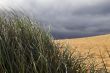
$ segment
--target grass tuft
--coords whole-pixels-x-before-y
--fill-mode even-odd
[[[34,22],[30,19],[28,17],[20,16],[15,13],[12,13],[5,16],[0,16],[0,73],[88,73],[88,71],[91,73],[95,73],[94,68],[92,65],[89,71],[86,65],[83,60],[84,60],[84,58],[75,56],[72,54],[66,49],[67,47],[61,52],[61,48],[53,42],[51,38],[38,24],[39,23]]]

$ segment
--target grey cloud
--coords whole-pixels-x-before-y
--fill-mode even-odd
[[[52,30],[51,28],[52,33],[55,38],[66,38],[79,37],[95,35],[108,33],[110,32],[108,26],[109,28],[110,24],[109,6],[110,8],[109,3],[109,1],[105,1],[105,2],[98,4],[90,6],[87,6],[85,5],[80,8],[76,8],[71,5],[66,5],[66,3],[62,5],[60,6],[62,7],[57,7],[61,5],[56,6],[54,3],[52,7],[51,4],[48,8],[48,6],[43,8],[41,6],[42,10],[41,8],[40,10],[38,6],[38,10],[33,11],[38,18],[40,22],[47,24],[47,28],[49,23],[50,25],[51,23],[51,26]],[[61,3],[60,1],[59,4]],[[106,16],[104,15],[107,14]],[[35,9],[37,9],[36,7]],[[76,12],[78,13],[75,13]]]
[[[22,7],[25,11],[25,12],[33,16],[37,17],[38,21],[39,21],[47,27],[44,28],[48,28],[51,24],[51,31],[52,35],[56,38],[72,38],[88,36],[103,34],[110,33],[110,1],[108,0],[94,0],[93,2],[90,0],[58,0],[46,0],[49,2],[44,3],[40,2],[44,0],[23,0],[23,2],[19,3],[21,8]]]
[[[73,14],[84,15],[105,15],[110,14],[110,1],[108,1],[110,0],[106,1],[100,4],[91,6],[85,6],[80,9],[79,9],[72,13],[75,13]]]

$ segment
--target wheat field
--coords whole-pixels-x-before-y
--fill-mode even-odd
[[[106,35],[103,35],[90,37],[80,38],[70,39],[56,40],[58,42],[62,44],[66,43],[70,48],[69,50],[72,52],[73,52],[75,48],[82,56],[84,56],[90,54],[88,55],[94,59],[94,60],[98,65],[98,67],[101,67],[102,65],[106,65],[106,68],[109,69],[110,69],[110,34]]]

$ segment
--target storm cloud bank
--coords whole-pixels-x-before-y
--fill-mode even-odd
[[[3,8],[12,8],[20,10],[21,9],[22,11],[22,9],[27,13],[31,15],[36,16],[38,20],[39,21],[47,27],[45,28],[51,27],[51,31],[52,35],[56,38],[69,38],[89,36],[95,35],[104,34],[110,33],[110,1],[108,0],[18,0],[20,1],[14,0],[2,0],[4,1],[0,1],[0,7]]]

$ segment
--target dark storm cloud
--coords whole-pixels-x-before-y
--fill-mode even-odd
[[[59,24],[57,25],[63,25],[58,28],[54,28],[54,32],[55,30],[59,30],[53,33],[55,36],[55,37],[59,38],[57,37],[61,38],[70,37],[68,38],[77,37],[89,36],[96,35],[110,33],[110,2],[108,1],[109,2],[102,3],[98,5],[85,7],[80,8],[77,10],[73,10],[73,11],[71,10],[70,12],[66,11],[64,13],[66,14],[63,16],[61,15],[56,18],[56,19],[60,19],[55,21]],[[58,32],[61,31],[63,32]],[[62,28],[64,29],[61,29]]]
[[[37,17],[38,21],[39,21],[46,26],[45,28],[51,27],[51,31],[52,35],[56,38],[67,38],[78,37],[89,36],[103,34],[110,33],[110,1],[108,0],[19,0],[17,5],[13,4],[15,5],[14,8],[16,8],[23,7],[21,8],[27,12],[24,13],[27,13],[35,17]],[[10,2],[10,5],[8,6],[13,6]],[[16,6],[19,5],[19,7]]]
[[[78,14],[81,15],[79,14],[84,15],[103,15],[110,14],[110,1],[106,1],[98,5],[88,6],[82,7],[82,8],[75,11],[74,13]]]

